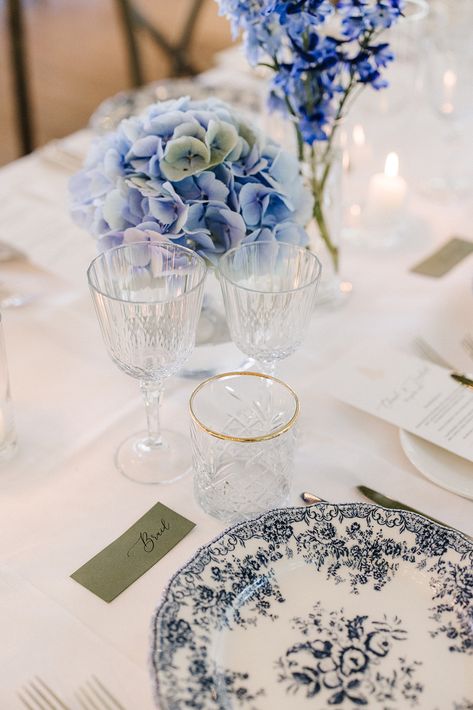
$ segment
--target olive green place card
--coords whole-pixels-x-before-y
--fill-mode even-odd
[[[165,555],[194,528],[195,524],[161,503],[157,503],[142,517],[119,537],[71,575],[72,578],[105,601],[110,602],[134,582]]]
[[[470,254],[473,253],[473,242],[456,237],[453,237],[427,258],[411,268],[411,272],[431,277],[438,278],[443,276]]]

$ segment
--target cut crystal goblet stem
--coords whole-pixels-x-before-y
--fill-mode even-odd
[[[274,377],[276,372],[277,362],[276,360],[265,360],[261,359],[260,361],[261,369],[262,373],[272,377]]]
[[[163,440],[161,431],[160,416],[160,410],[164,389],[164,385],[162,381],[155,382],[151,381],[141,381],[140,386],[143,397],[145,408],[147,423],[147,437],[144,443],[151,448],[160,448],[163,444]]]

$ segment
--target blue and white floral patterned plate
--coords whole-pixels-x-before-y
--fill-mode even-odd
[[[352,708],[362,705],[385,710],[403,710],[411,707],[432,710],[473,710],[473,545],[462,535],[428,521],[417,515],[364,504],[320,504],[305,508],[291,508],[272,511],[252,521],[236,525],[201,550],[172,578],[153,620],[152,665],[158,707],[171,710],[198,709],[296,710],[300,708]]]

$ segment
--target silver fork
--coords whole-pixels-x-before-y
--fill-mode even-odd
[[[104,685],[94,674],[89,681],[76,692],[76,696],[82,710],[126,710],[125,708],[109,690]]]
[[[456,369],[448,362],[435,350],[424,340],[420,337],[416,337],[414,340],[414,345],[419,355],[431,362],[438,365],[450,370]]]
[[[23,686],[20,693],[19,690],[17,694],[24,707],[30,710],[71,710],[45,682],[36,675],[35,678]]]

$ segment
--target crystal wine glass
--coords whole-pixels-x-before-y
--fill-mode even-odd
[[[276,363],[292,354],[301,344],[314,308],[316,293],[322,267],[317,257],[308,249],[276,241],[262,241],[242,245],[225,253],[219,261],[220,280],[228,323],[232,339],[242,352],[260,362],[264,372],[270,375],[274,374]]]
[[[114,248],[97,256],[88,269],[88,280],[105,344],[112,359],[125,373],[139,380],[147,415],[147,431],[132,435],[118,449],[115,459],[117,467],[127,478],[144,483],[167,483],[182,477],[190,467],[191,457],[189,443],[181,433],[161,430],[159,419],[160,404],[165,380],[180,369],[194,348],[196,328],[201,308],[206,270],[205,261],[193,251],[175,244],[163,243],[137,243]]]
[[[439,134],[436,138],[434,156],[436,163],[433,168],[434,176],[429,178],[425,186],[427,194],[434,198],[452,195],[469,196],[473,179],[471,163],[467,158],[473,115],[473,93],[471,89],[471,76],[473,69],[473,49],[470,30],[473,19],[473,3],[469,0],[456,0],[450,3],[440,2],[431,2],[430,31],[426,36],[424,53],[425,61],[427,95],[431,105],[440,121],[438,128]]]

